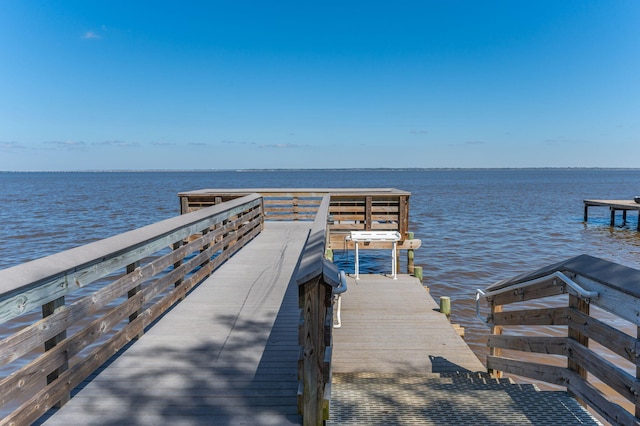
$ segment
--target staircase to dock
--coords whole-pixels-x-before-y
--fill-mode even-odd
[[[397,281],[385,275],[362,275],[360,280],[349,277],[348,290],[342,297],[342,326],[333,333],[334,346],[333,350],[331,400],[329,426],[360,425],[598,425],[602,424],[565,391],[540,391],[535,385],[515,383],[509,378],[493,379],[468,346],[455,331],[427,290],[416,278],[408,275],[399,275]]]
[[[332,410],[327,426],[384,425],[552,425],[602,425],[594,417],[565,391],[541,391],[533,384],[516,384],[509,378],[496,379],[483,372],[449,373],[422,373],[411,375],[402,375],[379,373],[346,373],[334,375],[332,387]]]

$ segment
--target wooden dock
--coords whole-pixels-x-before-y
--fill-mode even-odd
[[[583,201],[584,205],[584,222],[587,222],[588,218],[588,211],[589,207],[608,207],[610,211],[610,225],[611,227],[615,226],[615,222],[616,212],[622,211],[622,218],[623,224],[626,224],[627,216],[627,211],[638,211],[639,217],[637,228],[640,232],[640,204],[635,202],[634,200],[600,200],[588,199]]]
[[[349,277],[347,293],[342,297],[342,327],[334,330],[333,369],[334,374],[347,373],[390,373],[403,374],[462,371],[467,372],[485,371],[484,367],[475,355],[453,328],[446,317],[439,312],[439,307],[418,279],[409,275],[399,275],[396,281],[385,275],[362,275],[359,280]]]
[[[289,283],[309,230],[309,222],[277,223],[273,222],[254,240],[204,282],[107,367],[82,385],[80,391],[62,408],[49,414],[43,424],[68,426],[76,424],[107,425],[215,425],[251,424],[256,425],[277,425],[300,424],[302,420],[297,411],[297,363],[299,352],[297,332],[299,314],[296,286]]]
[[[213,193],[195,201],[209,206],[191,206],[191,198],[180,197],[188,209],[183,215],[70,250],[0,271],[0,352],[1,426],[30,424],[67,425],[83,424],[102,425],[241,425],[394,425],[599,424],[566,392],[539,392],[534,387],[516,385],[509,380],[492,377],[454,330],[427,291],[414,276],[362,275],[360,280],[344,276],[328,258],[332,241],[344,240],[350,226],[357,231],[378,229],[402,233],[403,247],[411,256],[420,243],[405,228],[408,218],[408,193],[376,190],[334,195],[330,189],[311,200],[302,195],[270,192],[270,207],[259,193],[235,194],[224,202]],[[337,294],[342,294],[342,327],[333,329]],[[629,414],[621,424],[633,424],[639,418]],[[312,222],[307,219],[311,203],[316,207]],[[275,208],[279,220],[264,220]],[[15,320],[23,321],[20,327],[10,328]]]
[[[590,414],[565,392],[540,392],[534,385],[519,385],[508,379],[492,378],[478,359],[454,329],[426,289],[414,276],[400,275],[396,281],[385,275],[362,275],[360,280],[349,277],[347,292],[342,297],[341,328],[334,330],[333,373],[330,426],[383,425],[580,425],[601,425]]]

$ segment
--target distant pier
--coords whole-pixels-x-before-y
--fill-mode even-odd
[[[639,211],[639,217],[637,229],[640,232],[640,204],[635,202],[632,200],[598,200],[588,199],[584,201],[584,222],[588,222],[588,211],[589,207],[608,207],[610,210],[610,225],[611,227],[615,226],[616,211],[622,211],[622,218],[623,224],[626,224],[627,216],[627,211]]]

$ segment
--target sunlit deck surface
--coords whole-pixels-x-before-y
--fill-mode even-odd
[[[362,275],[359,280],[349,277],[347,293],[342,297],[342,327],[333,331],[334,344],[332,368],[334,374],[347,373],[388,373],[403,374],[466,371],[485,371],[484,367],[469,347],[455,331],[445,316],[439,312],[439,307],[417,278],[409,275],[398,275],[397,281],[386,275]]]

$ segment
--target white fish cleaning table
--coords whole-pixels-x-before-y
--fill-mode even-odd
[[[358,242],[393,242],[392,251],[392,275],[394,280],[397,279],[397,242],[400,241],[401,237],[400,233],[396,231],[351,231],[349,236],[347,238],[348,241],[353,241],[355,245],[355,278],[359,280],[359,253]]]

